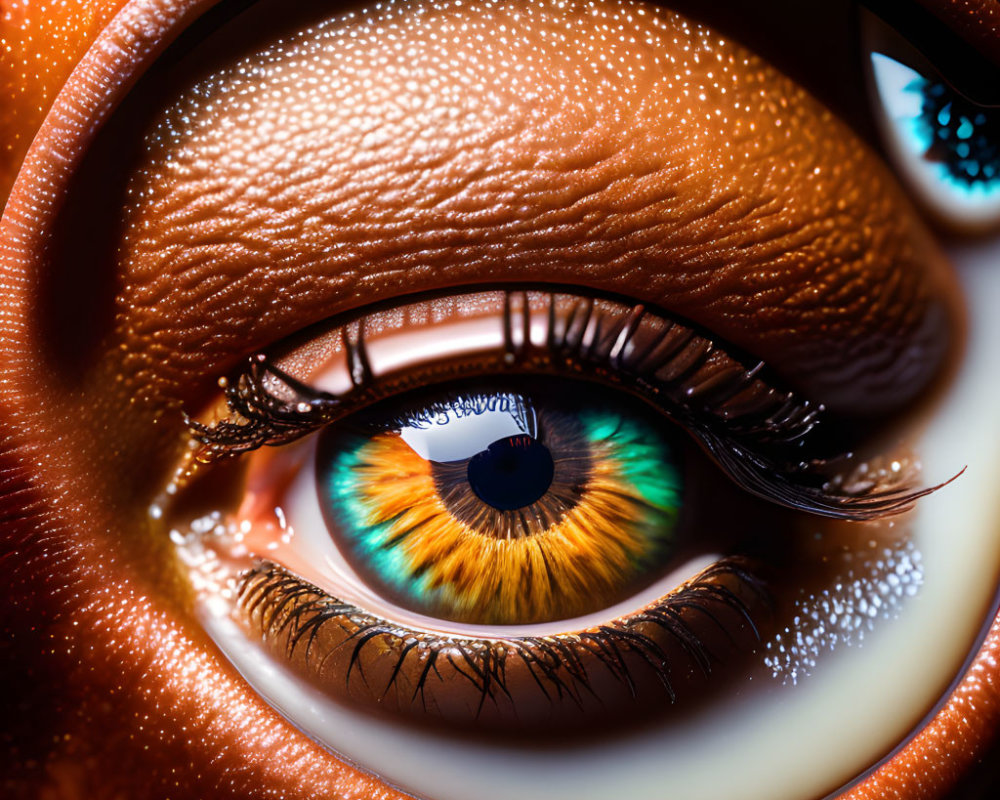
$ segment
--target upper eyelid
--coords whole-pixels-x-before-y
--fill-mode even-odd
[[[322,319],[333,310],[342,310],[345,305],[343,298],[351,294],[346,285],[329,291],[318,287],[324,280],[331,285],[341,277],[339,262],[336,269],[326,264],[308,263],[313,280],[301,275],[286,277],[281,253],[295,252],[307,259],[323,254],[327,245],[337,234],[336,230],[323,231],[323,240],[318,246],[306,236],[296,236],[292,242],[272,242],[276,251],[262,259],[269,265],[266,276],[255,270],[256,258],[252,256],[243,261],[237,254],[238,244],[229,242],[225,231],[214,232],[214,226],[206,223],[200,228],[211,233],[204,239],[196,239],[185,230],[175,227],[165,239],[188,238],[188,245],[174,251],[160,249],[156,242],[136,239],[122,244],[123,269],[128,272],[121,302],[130,308],[124,327],[131,321],[133,306],[148,318],[135,329],[140,332],[127,343],[139,360],[154,358],[166,337],[172,336],[175,349],[188,344],[185,339],[190,332],[211,326],[209,335],[193,345],[183,355],[192,369],[202,370],[202,375],[206,380],[233,366],[225,344],[231,336],[244,340],[254,338],[258,347],[278,337],[299,323],[285,321],[293,315],[270,308],[265,312],[257,313],[267,302],[267,292],[287,291],[289,311],[300,320]],[[812,313],[812,301],[801,303],[797,299],[806,293],[795,291],[795,282],[805,280],[795,275],[796,269],[787,269],[787,278],[766,287],[771,297],[783,294],[793,299],[775,312],[771,325],[754,326],[745,324],[742,331],[734,330],[742,321],[739,305],[742,297],[755,291],[761,283],[771,283],[776,272],[768,254],[754,255],[754,248],[774,242],[776,230],[767,236],[771,223],[740,224],[735,211],[721,213],[709,220],[691,219],[694,214],[649,214],[625,215],[610,200],[604,207],[611,224],[605,226],[619,236],[618,224],[633,225],[636,232],[628,242],[598,243],[591,267],[594,277],[591,282],[600,282],[601,288],[609,289],[612,281],[617,281],[619,271],[627,276],[630,271],[639,276],[630,288],[636,294],[645,294],[648,287],[649,299],[667,305],[676,305],[676,311],[705,324],[716,324],[704,307],[706,292],[698,269],[690,268],[690,277],[674,265],[686,263],[714,265],[718,259],[727,259],[730,239],[726,236],[717,237],[727,243],[723,249],[707,244],[702,255],[692,259],[689,252],[677,253],[678,246],[686,247],[688,243],[680,241],[684,225],[711,222],[713,228],[725,228],[728,221],[733,227],[726,233],[739,240],[740,258],[730,261],[744,265],[737,267],[723,260],[722,267],[730,270],[730,285],[735,287],[728,297],[721,297],[715,306],[730,315],[727,321],[733,321],[724,332],[729,339],[759,354],[786,375],[794,375],[795,379],[819,384],[817,394],[831,403],[870,403],[874,394],[885,393],[887,403],[905,402],[914,390],[900,382],[882,381],[883,385],[893,383],[891,390],[874,385],[871,390],[860,384],[876,382],[865,376],[858,380],[839,380],[840,373],[853,376],[865,368],[855,369],[855,363],[845,366],[837,363],[837,357],[830,359],[832,366],[822,363],[828,353],[849,352],[853,348],[857,355],[853,362],[872,360],[859,346],[860,338],[854,335],[853,341],[828,341],[834,337],[813,329],[806,316]],[[371,251],[380,241],[380,231],[376,225],[367,225],[357,244],[345,247],[344,269],[363,270],[365,275],[379,275],[378,269],[384,265],[386,275],[369,294],[369,299],[378,297],[377,291],[387,292],[404,288],[434,289],[438,270],[442,284],[475,280],[471,268],[483,269],[498,277],[512,276],[520,280],[534,280],[534,275],[529,271],[543,259],[549,259],[552,280],[572,280],[569,270],[577,269],[579,260],[565,243],[550,244],[553,238],[548,231],[541,231],[545,236],[525,237],[524,241],[510,240],[510,257],[502,258],[502,267],[482,267],[490,252],[497,252],[492,236],[478,240],[463,232],[457,246],[470,255],[465,262],[461,253],[451,252],[440,258],[440,264],[420,256],[421,270],[411,279],[420,283],[413,287],[410,276],[399,278],[415,260],[412,251],[402,247],[400,254]],[[656,241],[655,252],[643,254],[643,261],[649,264],[648,270],[636,268],[634,257],[622,258],[615,254],[626,245],[630,252],[638,254],[642,241]],[[711,187],[707,187],[708,210],[741,206],[742,198],[713,197]],[[801,247],[794,241],[779,252],[802,251],[803,259],[788,258],[788,266],[810,262],[816,247]],[[209,296],[196,287],[212,286],[215,279],[210,272],[232,274],[233,279],[223,288]],[[440,248],[442,252],[456,246],[456,240],[443,236],[434,236],[420,242],[419,247]],[[841,257],[852,259],[852,253],[867,252],[862,241],[851,252],[835,250],[817,266],[817,271]],[[927,355],[919,369],[907,370],[906,374],[929,374],[940,357],[936,350]],[[181,370],[169,370],[169,363],[159,373],[165,375],[164,383],[178,384],[187,380]],[[266,248],[271,246],[251,230],[243,230],[238,237],[252,239],[252,248]],[[164,221],[148,208],[149,216],[143,216],[152,232]],[[145,331],[160,328],[169,330],[155,343],[145,337]],[[848,387],[851,397],[840,402],[832,396],[838,387]],[[796,219],[774,224],[775,228],[800,230]],[[898,338],[909,337],[909,320],[901,320]],[[921,313],[922,298],[918,297],[909,306],[914,309],[912,318]],[[367,186],[359,179],[357,190],[379,192],[379,186]],[[832,194],[822,182],[816,189],[817,196],[826,197]],[[572,230],[573,242],[585,238],[587,230]],[[188,317],[187,309],[201,308],[211,305],[211,315],[200,310]],[[811,203],[783,203],[790,208],[812,208]],[[274,186],[274,194],[285,192],[292,194],[289,185]],[[216,320],[225,320],[226,327],[222,335],[217,335]],[[337,164],[324,165],[323,171],[338,175]],[[490,213],[498,215],[513,213],[502,207],[489,209]],[[829,326],[832,330],[848,330],[839,319]],[[192,252],[198,252],[197,264],[189,265],[187,260]],[[858,237],[853,235],[832,237],[836,243]],[[669,226],[678,231],[676,243],[669,238]],[[161,269],[168,264],[175,265],[185,263],[184,269]],[[658,260],[667,265],[657,276],[655,269]],[[397,225],[388,240],[394,242],[399,240]],[[861,332],[873,326],[865,319],[858,328]],[[349,174],[347,182],[354,193],[356,181]],[[447,224],[431,230],[456,228],[450,219]],[[423,223],[423,218],[414,211],[415,226]],[[812,227],[807,233],[810,243],[817,234]],[[243,201],[252,198],[248,195],[239,205],[248,208],[255,205]],[[868,197],[870,192],[858,191],[851,196]],[[251,146],[249,152],[260,154],[262,147]],[[896,328],[897,320],[892,317],[885,324]],[[142,230],[145,226],[136,224],[128,232]],[[238,316],[240,308],[247,308],[246,318]],[[767,213],[768,218],[780,219],[783,215]],[[294,227],[294,215],[289,215],[289,228]],[[669,149],[671,142],[666,136],[662,144]],[[204,198],[207,192],[197,191],[193,195]],[[271,333],[279,321],[283,329]],[[653,225],[663,229],[650,234]],[[412,209],[402,209],[409,219]],[[525,269],[522,264],[530,260],[532,265]],[[761,174],[768,171],[767,165],[762,165]],[[598,208],[596,219],[601,219],[602,211]],[[795,179],[790,186],[805,182]],[[698,196],[700,192],[690,191],[690,196]],[[203,382],[197,389],[200,393],[205,387]],[[904,270],[914,275],[920,270]],[[353,238],[357,234],[348,230],[348,235]],[[890,342],[891,349],[897,349],[894,341]],[[70,351],[69,361],[75,350],[67,346]],[[403,281],[411,286],[398,287]],[[758,120],[756,124],[764,124],[768,120]],[[432,136],[436,131],[432,128],[427,132]],[[664,181],[671,177],[664,171]],[[834,315],[845,317],[841,310]],[[266,202],[257,211],[264,211]],[[663,168],[672,166],[664,161]],[[241,303],[233,302],[236,295]],[[828,180],[824,171],[822,181]],[[116,149],[111,156],[119,156]],[[864,393],[864,400],[856,399]],[[460,174],[458,183],[465,179]],[[211,241],[217,235],[219,242]],[[912,384],[920,383],[915,377]],[[614,263],[606,262],[613,257]]]
[[[719,339],[640,305],[567,293],[508,291],[497,293],[481,292],[473,296],[472,306],[477,296],[503,295],[502,318],[495,333],[493,370],[502,374],[510,368],[524,372],[561,369],[570,376],[581,367],[605,370],[604,382],[621,385],[653,403],[688,431],[736,483],[749,492],[785,506],[832,518],[871,519],[907,510],[916,498],[933,490],[911,491],[902,473],[855,490],[823,473],[833,460],[849,454],[824,451],[822,442],[834,423],[821,421],[823,409],[791,393],[777,390],[760,376],[766,365],[741,363]],[[341,418],[387,394],[412,388],[411,378],[371,367],[364,330],[376,312],[336,326],[333,336],[341,339],[345,391],[336,395],[307,385],[275,366],[267,356],[258,353],[235,379],[223,382],[231,417],[209,424],[187,420],[194,438],[203,444],[198,459],[206,461],[293,440]],[[396,308],[404,318],[427,316],[419,301]],[[477,354],[476,375],[490,374]],[[454,363],[448,361],[448,371],[438,379],[456,377]],[[434,365],[423,363],[424,379],[428,381]]]
[[[1000,107],[1000,67],[982,54],[927,9],[914,2],[905,6],[884,0],[861,0],[861,6],[888,27],[887,38],[902,40],[959,95],[984,108]]]

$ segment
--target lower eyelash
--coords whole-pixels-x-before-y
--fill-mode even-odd
[[[620,718],[634,724],[638,716],[678,706],[704,690],[715,668],[732,661],[733,652],[746,652],[761,640],[759,624],[770,616],[771,598],[765,584],[747,560],[733,556],[717,562],[672,593],[633,614],[600,625],[566,634],[480,639],[412,629],[375,616],[331,596],[266,560],[245,575],[238,594],[238,609],[270,649],[280,652],[294,668],[338,698],[384,709],[414,721],[509,731],[577,730],[585,717],[588,730],[600,729]]]

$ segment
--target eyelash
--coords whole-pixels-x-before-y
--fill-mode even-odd
[[[589,372],[605,383],[626,388],[646,399],[692,434],[723,471],[745,491],[789,508],[836,519],[870,520],[907,511],[915,500],[941,487],[911,491],[900,474],[851,490],[834,467],[851,459],[851,453],[817,454],[824,441],[837,441],[832,422],[822,418],[823,410],[789,392],[779,392],[759,376],[767,370],[761,361],[750,367],[696,329],[639,305],[629,305],[577,295],[533,292],[532,299],[543,301],[543,309],[532,312],[527,291],[504,291],[503,315],[504,351],[495,371],[558,374],[576,377]],[[369,365],[364,331],[365,315],[342,327],[353,390],[340,396],[318,391],[282,371],[265,354],[256,354],[233,380],[221,381],[231,417],[207,425],[187,417],[192,437],[202,445],[195,460],[210,462],[263,447],[286,444],[390,395],[457,375],[454,363],[441,375],[375,377]],[[531,342],[531,323],[544,316],[546,327],[544,347],[536,349]],[[481,363],[474,364],[478,374],[488,373]]]
[[[390,678],[380,690],[380,702],[393,690],[409,656],[426,659],[408,702],[420,697],[421,711],[427,713],[425,692],[432,673],[439,682],[446,682],[437,667],[446,663],[478,693],[477,720],[487,702],[495,704],[504,696],[518,709],[506,681],[510,658],[521,664],[548,701],[553,704],[567,700],[579,708],[583,692],[598,697],[584,661],[591,656],[636,700],[637,669],[648,669],[671,705],[679,700],[673,682],[680,671],[677,658],[668,656],[662,645],[640,629],[651,625],[677,643],[690,666],[707,679],[715,663],[724,661],[708,647],[688,620],[701,614],[731,643],[735,643],[734,629],[719,618],[726,609],[735,614],[741,628],[748,629],[756,642],[761,638],[748,603],[722,581],[728,579],[767,610],[773,602],[764,582],[754,574],[752,563],[742,558],[730,557],[713,564],[679,589],[632,615],[578,632],[541,637],[514,637],[490,640],[450,636],[419,631],[382,619],[336,599],[267,560],[244,576],[237,597],[249,619],[257,619],[265,639],[282,647],[289,661],[304,642],[304,659],[308,664],[314,645],[327,625],[337,625],[344,640],[324,647],[312,662],[317,674],[337,649],[353,644],[348,669],[340,678],[347,687],[355,670],[365,682],[363,658],[367,648],[394,655]],[[629,721],[635,723],[635,709],[630,709]]]
[[[488,358],[477,352],[439,366],[440,358],[417,369],[380,370],[378,311],[363,314],[315,335],[340,337],[344,391],[333,395],[298,380],[258,353],[240,373],[222,382],[229,415],[211,424],[188,419],[191,435],[202,447],[194,453],[194,469],[269,445],[283,445],[350,416],[361,432],[380,430],[366,410],[374,404],[460,378],[540,374],[590,380],[637,394],[686,429],[740,488],[786,508],[839,519],[866,520],[903,512],[918,498],[938,488],[908,491],[904,473],[870,481],[856,490],[834,470],[853,456],[830,452],[838,433],[822,409],[766,381],[767,367],[737,357],[696,329],[638,305],[574,294],[516,290],[501,293],[502,346]],[[617,686],[632,718],[703,693],[688,684],[697,674],[706,679],[715,664],[730,665],[760,642],[758,627],[769,619],[774,600],[762,577],[767,561],[730,553],[688,582],[642,609],[584,631],[540,637],[476,638],[414,628],[389,621],[339,599],[263,557],[244,574],[237,593],[242,622],[248,632],[319,684],[356,701],[353,692],[368,692],[365,700],[410,719],[436,717],[450,724],[467,725],[485,712],[484,728],[525,730],[522,708],[535,708],[524,692],[540,691],[553,709],[553,719],[564,727],[571,706],[600,700],[584,663],[606,671]],[[397,319],[438,319],[418,301],[390,309]],[[508,689],[506,671],[509,665],[530,674],[530,686]],[[379,693],[372,694],[363,666],[381,653],[375,668]],[[429,681],[442,687],[429,713],[423,696]],[[378,416],[384,429],[394,418],[382,406]],[[455,695],[466,700],[465,712],[454,714]],[[476,309],[484,292],[463,296]],[[588,708],[588,719],[605,712]],[[376,335],[365,337],[367,322]]]

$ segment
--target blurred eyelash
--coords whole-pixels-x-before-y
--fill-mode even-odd
[[[746,363],[730,354],[729,349],[691,327],[643,307],[570,294],[504,292],[503,319],[503,351],[489,367],[496,373],[539,373],[577,377],[591,374],[597,381],[629,390],[647,400],[688,431],[734,482],[748,492],[785,507],[835,519],[868,520],[905,512],[918,499],[941,487],[911,490],[905,473],[855,486],[836,472],[852,456],[849,452],[819,453],[825,442],[840,440],[822,409],[788,391],[779,391],[762,377],[767,372],[764,362]],[[363,318],[343,326],[343,337],[352,390],[338,396],[312,388],[277,368],[265,354],[256,354],[233,380],[221,381],[231,417],[209,424],[187,419],[192,436],[202,445],[197,460],[212,461],[256,449],[288,443],[397,392],[414,389],[415,377],[375,377],[369,362]],[[424,368],[423,385],[463,374],[451,363],[436,376],[433,365]],[[546,326],[544,347],[531,343],[532,326],[543,319]],[[490,375],[477,354],[477,375]]]
[[[425,657],[411,700],[421,697],[433,672],[438,679],[437,660],[442,659],[480,694],[478,714],[487,701],[497,701],[501,695],[513,700],[507,684],[508,659],[519,660],[547,699],[579,704],[583,693],[595,694],[584,660],[594,658],[635,697],[636,687],[627,656],[634,655],[651,669],[671,704],[678,699],[671,678],[673,661],[655,640],[642,631],[651,625],[676,641],[686,656],[706,678],[711,673],[714,657],[684,615],[702,615],[732,643],[732,630],[717,616],[722,607],[732,610],[759,642],[759,632],[747,604],[719,579],[729,577],[769,607],[770,599],[764,584],[740,558],[731,557],[715,563],[679,589],[637,613],[579,632],[541,637],[518,636],[493,640],[450,636],[415,630],[373,615],[337,599],[270,562],[263,562],[244,576],[238,598],[247,616],[257,616],[265,636],[272,641],[284,641],[287,659],[304,646],[306,660],[324,625],[334,624],[351,631],[343,645],[353,647],[344,681],[348,684],[354,671],[361,670],[361,657],[366,648],[397,653],[388,683],[381,689],[383,697],[393,688],[411,654]],[[320,666],[331,653],[317,653]]]

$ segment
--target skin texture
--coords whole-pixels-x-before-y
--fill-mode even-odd
[[[288,329],[278,316],[308,325],[359,303],[476,280],[572,282],[640,297],[694,321],[768,362],[790,383],[838,410],[875,414],[909,400],[940,364],[950,288],[943,267],[882,167],[829,113],[739,49],[655,16],[633,23],[643,46],[619,42],[615,31],[579,14],[555,19],[449,15],[426,25],[390,20],[400,33],[388,48],[375,21],[321,52],[306,39],[293,67],[278,58],[251,80],[224,73],[155,124],[158,139],[135,176],[121,263],[129,342],[139,382],[181,381],[158,366],[166,349],[184,374],[225,365],[236,341],[264,344]],[[472,51],[469,25],[529,25],[525,35]],[[226,319],[231,340],[204,333],[199,342],[179,342],[204,317]],[[311,90],[301,72],[320,70],[325,56],[344,68]],[[287,308],[273,309],[270,299],[280,293]],[[253,104],[225,103],[254,93]],[[286,137],[286,119],[301,120]],[[563,36],[567,47],[545,47]]]
[[[221,164],[204,155],[212,133],[167,142],[176,173],[162,168],[167,150],[154,148],[133,179],[150,191],[127,208],[129,226],[94,316],[103,335],[75,344],[80,318],[58,323],[73,269],[65,251],[47,251],[60,198],[95,128],[177,29],[200,10],[197,2],[132,3],[84,57],[116,3],[88,3],[93,15],[72,26],[73,3],[50,8],[1,5],[4,41],[17,44],[0,57],[0,85],[11,102],[0,124],[9,155],[0,182],[6,186],[55,91],[78,65],[29,155],[3,219],[0,290],[5,298],[0,393],[0,467],[3,477],[0,584],[10,587],[1,613],[4,788],[8,796],[394,797],[393,790],[330,757],[249,691],[189,617],[189,599],[162,546],[144,538],[146,498],[178,455],[181,405],[203,400],[214,378],[247,353],[333,313],[397,293],[491,279],[526,280],[544,268],[550,281],[583,280],[594,288],[618,288],[686,315],[765,360],[812,396],[846,412],[886,411],[911,401],[937,373],[955,320],[951,283],[931,241],[878,159],[806,93],[727,43],[719,66],[695,65],[682,86],[636,80],[635,93],[603,94],[600,68],[580,79],[576,109],[518,106],[508,76],[486,70],[486,116],[432,138],[444,151],[411,155],[412,116],[393,117],[399,129],[370,166],[364,187],[396,198],[375,210],[344,176],[356,153],[349,138],[335,151],[314,150],[308,124],[290,146],[292,163],[320,162],[310,179],[263,170],[255,192],[238,180],[253,155],[267,148],[260,122],[233,115]],[[848,797],[941,797],[987,745],[998,722],[995,656],[1000,638],[995,627],[962,683],[928,727]],[[560,163],[550,145],[574,130],[559,113],[579,115],[589,123],[574,144],[577,163]],[[702,88],[727,92],[753,109],[719,118],[699,95]],[[642,157],[619,147],[626,131],[662,144]],[[281,225],[259,226],[269,196],[281,196]],[[530,77],[542,83],[579,64],[545,62]],[[732,200],[735,184],[755,186],[752,205]],[[644,207],[616,214],[629,192],[640,192]],[[205,109],[193,109],[207,132],[224,122]],[[314,197],[340,214],[306,214]],[[550,122],[544,136],[526,122],[534,112]],[[648,109],[667,105],[671,125]],[[843,229],[826,226],[830,217],[851,220]],[[29,67],[29,83],[15,80],[21,64]],[[613,53],[613,41],[600,41],[595,51]],[[439,78],[455,75],[454,65],[441,65]],[[345,123],[357,109],[334,109]],[[371,61],[362,48],[354,70]],[[211,184],[213,204],[198,205]],[[524,186],[514,197],[498,187]],[[339,256],[330,243],[350,243]]]
[[[124,5],[124,0],[93,2],[87,1],[45,3],[26,0],[4,0],[0,5],[0,27],[5,45],[0,51],[0,94],[4,98],[0,113],[0,203],[6,201],[9,189],[32,138],[55,96],[86,49],[119,8]]]

